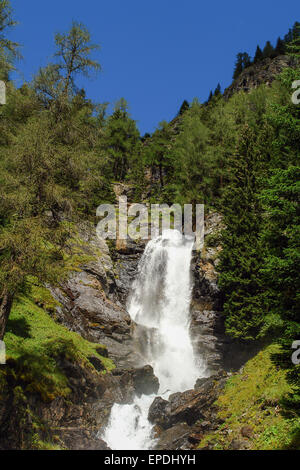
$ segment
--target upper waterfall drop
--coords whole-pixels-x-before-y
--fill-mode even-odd
[[[135,336],[145,363],[152,365],[155,375],[159,378],[160,386],[158,394],[167,398],[171,393],[180,392],[193,388],[197,379],[205,374],[205,366],[200,357],[196,359],[189,331],[190,323],[190,307],[192,288],[190,269],[194,240],[190,237],[185,237],[175,230],[165,230],[162,234],[148,243],[139,264],[138,275],[133,283],[132,292],[128,304],[128,310],[132,320],[136,323]],[[152,425],[147,418],[149,408],[155,396],[142,396],[129,405],[114,405],[108,425],[102,437],[113,450],[121,449],[153,449]]]
[[[190,272],[191,259],[194,240],[183,236],[176,230],[165,230],[161,236],[149,241],[139,266],[139,274],[133,284],[132,293],[128,307],[129,314],[138,326],[136,334],[139,335],[139,326],[144,329],[144,333],[139,341],[145,361],[153,366],[155,375],[160,379],[160,394],[167,390],[171,392],[183,391],[193,387],[199,375],[204,372],[204,364],[197,364],[189,332],[190,320],[190,306],[192,287]]]

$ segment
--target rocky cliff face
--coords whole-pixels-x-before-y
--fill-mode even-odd
[[[69,329],[78,333],[84,338],[91,342],[103,345],[99,347],[101,351],[114,361],[116,368],[110,373],[101,378],[101,393],[96,396],[88,397],[90,414],[93,418],[93,432],[99,433],[107,424],[111,408],[114,403],[130,403],[135,394],[149,394],[156,393],[159,387],[158,379],[154,376],[152,367],[143,364],[142,360],[137,351],[133,333],[135,327],[126,310],[126,303],[132,281],[137,272],[138,262],[144,249],[144,245],[133,243],[115,247],[110,251],[106,243],[98,238],[92,226],[85,224],[79,228],[79,245],[73,245],[71,249],[77,253],[82,249],[82,242],[84,242],[84,253],[93,259],[82,264],[78,270],[72,272],[66,281],[56,288],[48,287],[58,304],[55,315],[57,320]],[[104,445],[100,439],[100,446]]]
[[[262,84],[270,85],[279,73],[286,67],[295,67],[297,63],[296,59],[292,57],[284,55],[281,55],[273,59],[267,58],[258,63],[246,68],[240,75],[224,92],[224,97],[227,99],[231,97],[234,93],[241,91],[247,92],[257,87]]]
[[[191,333],[195,349],[200,356],[206,361],[210,373],[219,371],[223,364],[224,336],[224,331],[223,320],[220,308],[219,288],[217,283],[218,275],[216,268],[218,263],[218,256],[221,250],[219,241],[220,237],[220,232],[223,226],[221,215],[214,213],[207,216],[205,223],[205,243],[203,253],[195,253],[192,264],[193,286],[193,293],[191,309]],[[208,239],[213,239],[210,243]]]
[[[90,358],[94,372],[62,357],[60,367],[67,377],[72,392],[68,399],[59,397],[48,403],[43,402],[38,395],[25,393],[18,406],[14,406],[15,400],[12,394],[8,393],[0,410],[0,421],[6,428],[6,437],[0,437],[0,448],[27,448],[23,436],[32,424],[30,416],[34,409],[35,418],[41,425],[40,437],[51,442],[56,441],[61,448],[78,449],[106,449],[106,444],[97,437],[108,421],[113,403],[130,403],[134,394],[149,394],[157,392],[159,385],[151,367],[144,364],[136,346],[134,336],[135,326],[126,310],[126,304],[132,282],[137,273],[138,264],[146,244],[129,242],[125,245],[118,243],[110,249],[105,242],[97,237],[93,226],[86,223],[78,227],[76,236],[70,245],[70,253],[76,255],[79,261],[66,280],[56,287],[48,287],[56,302],[56,309],[52,314],[56,321],[98,346],[98,353],[113,360],[116,366],[112,372],[103,374],[103,364],[96,358]],[[205,359],[208,366],[208,375],[213,373],[213,378],[198,382],[195,390],[173,395],[168,402],[156,398],[148,416],[156,425],[159,449],[193,448],[198,443],[205,428],[213,429],[217,424],[212,405],[227,379],[223,369],[230,369],[232,364],[225,359],[232,345],[225,335],[220,303],[216,269],[220,252],[219,233],[222,228],[222,219],[219,214],[213,213],[206,218],[205,229],[205,248],[202,254],[194,253],[191,273],[194,281],[191,317],[191,332],[195,349]],[[17,383],[11,386],[13,391]]]
[[[69,243],[69,255],[76,258],[76,263],[71,268],[67,279],[58,286],[48,288],[56,302],[55,310],[51,314],[56,321],[89,341],[98,345],[97,350],[102,357],[108,357],[114,361],[116,368],[111,372],[107,372],[101,361],[95,357],[88,358],[93,368],[62,356],[55,358],[56,365],[67,379],[70,392],[68,397],[59,397],[45,401],[39,394],[30,392],[22,381],[12,373],[17,364],[8,364],[6,378],[8,385],[1,397],[0,406],[0,449],[18,449],[39,448],[40,442],[47,443],[53,447],[72,449],[107,449],[106,445],[97,435],[107,423],[113,403],[130,403],[135,394],[149,394],[157,392],[159,385],[151,367],[142,365],[141,360],[135,350],[132,331],[134,327],[126,310],[126,300],[132,279],[136,271],[139,258],[144,248],[137,245],[111,253],[105,242],[97,237],[93,226],[86,223],[76,228],[76,235]],[[36,429],[36,446],[32,439],[33,429]]]
[[[89,341],[106,345],[109,356],[115,363],[118,368],[129,368],[140,364],[140,358],[136,354],[132,338],[132,331],[134,326],[126,310],[126,301],[132,280],[136,273],[139,258],[144,249],[138,245],[133,248],[122,248],[119,252],[114,249],[112,256],[105,241],[98,238],[93,227],[86,224],[80,228],[79,235],[84,244],[84,252],[93,259],[80,265],[80,269],[71,273],[67,281],[63,282],[59,287],[50,288],[52,294],[59,304],[56,310],[56,316],[57,320]],[[77,251],[82,249],[82,244],[71,248]]]

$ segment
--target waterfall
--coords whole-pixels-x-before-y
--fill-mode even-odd
[[[205,375],[205,365],[200,358],[195,358],[189,331],[190,321],[190,306],[192,286],[190,276],[190,268],[193,244],[193,239],[185,237],[175,230],[165,230],[163,234],[149,242],[141,259],[139,266],[138,275],[132,286],[132,294],[128,304],[128,310],[131,317],[137,324],[136,333],[137,341],[146,364],[152,365],[155,375],[159,378],[160,386],[158,395],[167,398],[171,393],[184,391],[193,388],[197,378]],[[150,449],[156,444],[152,434],[152,426],[147,417],[149,408],[155,397],[143,395],[135,398],[133,403],[128,405],[121,405],[115,404],[112,409],[109,423],[102,437],[112,450],[127,450]]]

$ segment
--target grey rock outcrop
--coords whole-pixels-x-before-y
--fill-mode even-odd
[[[125,260],[117,258],[113,259],[106,243],[96,235],[95,230],[91,225],[86,224],[79,227],[79,243],[71,245],[70,252],[80,253],[84,261],[84,256],[88,257],[88,261],[80,262],[77,269],[71,272],[67,279],[57,287],[48,287],[58,303],[55,314],[56,320],[64,325],[69,329],[78,333],[84,338],[92,342],[103,344],[107,348],[109,356],[116,363],[117,367],[129,368],[137,366],[141,362],[141,358],[136,354],[132,337],[133,324],[125,307],[131,281],[135,274],[140,254],[143,250],[131,255],[127,255]]]
[[[262,84],[270,85],[279,73],[286,67],[295,67],[297,64],[297,59],[286,55],[281,55],[271,59],[267,58],[246,68],[239,76],[224,92],[224,96],[227,100],[235,93],[242,91],[248,92]]]
[[[193,291],[191,309],[191,324],[190,329],[194,347],[198,355],[204,360],[207,365],[209,373],[213,373],[223,368],[223,362],[224,342],[226,342],[224,331],[224,324],[220,304],[220,294],[218,286],[218,271],[217,273],[218,258],[221,251],[220,238],[220,233],[224,226],[222,222],[222,216],[215,212],[210,214],[206,217],[205,226],[204,248],[201,253],[195,253],[192,261]]]

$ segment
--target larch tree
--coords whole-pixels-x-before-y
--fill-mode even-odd
[[[46,67],[40,69],[34,81],[34,85],[35,89],[45,103],[46,104],[54,100],[61,100],[68,101],[74,94],[77,90],[75,80],[78,75],[86,77],[90,77],[93,72],[98,72],[101,68],[100,64],[91,57],[94,52],[99,49],[99,46],[92,43],[90,33],[86,27],[81,23],[73,22],[70,30],[66,33],[56,33],[55,38],[56,51],[55,54],[56,62],[48,64]]]
[[[13,64],[16,59],[21,57],[19,51],[19,47],[18,43],[12,41],[7,38],[7,32],[17,24],[12,15],[12,10],[11,5],[9,0],[0,0],[0,79],[4,80],[8,80],[9,76],[9,72],[13,69]]]

